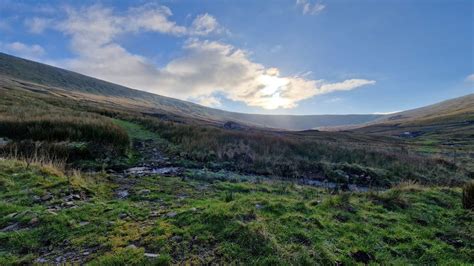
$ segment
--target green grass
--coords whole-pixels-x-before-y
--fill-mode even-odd
[[[117,119],[113,119],[113,122],[123,128],[132,139],[139,140],[158,140],[159,138],[158,134],[157,134],[145,129],[143,126],[138,125],[138,124],[123,120]]]
[[[331,194],[321,189],[278,181],[239,182],[184,180],[179,178],[154,176],[132,179],[135,185],[129,189],[130,197],[124,200],[115,199],[112,192],[119,186],[112,177],[76,175],[70,179],[54,169],[34,166],[27,168],[22,162],[2,160],[0,164],[0,229],[17,222],[21,229],[13,232],[0,232],[0,264],[33,263],[39,256],[53,263],[55,258],[69,253],[80,254],[80,258],[94,265],[156,264],[185,263],[302,264],[356,263],[354,254],[369,254],[372,263],[419,264],[474,264],[473,213],[461,208],[461,189],[437,187],[423,187],[411,184],[403,185],[384,192]],[[65,208],[52,212],[47,209],[61,203],[69,191],[83,195],[83,199],[74,201],[75,208]],[[53,197],[50,201],[34,202],[32,197],[45,195],[49,191]],[[157,258],[147,258],[144,253],[160,254]],[[35,216],[38,222],[30,223]]]

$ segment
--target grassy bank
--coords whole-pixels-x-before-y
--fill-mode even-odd
[[[0,265],[39,262],[86,261],[92,264],[121,265],[128,264],[217,263],[281,264],[353,263],[452,264],[474,263],[473,214],[461,208],[461,191],[455,188],[429,187],[407,184],[382,192],[331,195],[326,190],[274,181],[254,183],[241,182],[233,183],[221,181],[208,182],[160,176],[126,179],[134,184],[129,189],[129,197],[119,200],[114,193],[123,186],[123,180],[103,175],[89,176],[77,173],[66,175],[51,167],[27,167],[23,162],[2,160],[0,164]]]

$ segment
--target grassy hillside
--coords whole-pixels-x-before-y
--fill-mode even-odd
[[[352,130],[356,133],[388,136],[392,136],[403,140],[414,149],[422,153],[429,154],[435,156],[450,156],[459,163],[464,165],[472,171],[474,171],[474,165],[472,161],[474,154],[474,94],[470,94],[465,96],[449,100],[436,104],[420,108],[398,113],[370,122],[368,126]]]
[[[76,172],[68,176],[50,167],[28,166],[21,162],[2,160],[0,166],[0,264],[65,263],[87,262],[91,265],[233,264],[261,264],[276,265],[303,264],[307,265],[322,264],[390,263],[399,264],[447,264],[454,265],[474,263],[473,213],[461,208],[460,189],[439,187],[423,187],[412,184],[405,184],[383,192],[329,194],[326,190],[279,181],[242,182],[185,180],[174,177],[155,176],[123,179],[112,175],[87,175]],[[124,186],[124,181],[133,185],[127,198],[117,198],[115,192]]]
[[[209,108],[188,102],[132,89],[82,75],[77,73],[0,53],[0,79],[9,78],[21,83],[26,82],[46,86],[42,89],[53,90],[59,88],[68,92],[87,94],[89,98],[108,96],[122,102],[131,102],[141,109],[152,109],[147,111],[159,114],[184,116],[184,117],[222,124],[228,121],[233,121],[252,126],[297,130],[328,126],[349,125],[365,123],[381,117],[380,115],[316,115],[300,116],[278,115],[259,115],[235,113]]]
[[[131,166],[134,157],[128,151],[129,139],[133,132],[124,133],[122,127],[117,127],[116,119],[132,122],[145,128],[159,136],[158,148],[173,159],[173,163],[182,166],[203,167],[287,178],[305,178],[377,186],[386,186],[404,180],[417,180],[424,183],[453,184],[465,182],[469,178],[470,172],[447,156],[436,158],[417,154],[407,147],[406,142],[392,138],[341,132],[329,132],[307,131],[301,132],[269,131],[256,128],[232,129],[225,129],[203,120],[192,120],[188,117],[150,115],[154,107],[137,108],[133,101],[106,97],[102,98],[78,93],[71,94],[59,89],[55,90],[46,89],[40,85],[4,79],[0,84],[0,93],[3,97],[0,103],[0,115],[5,118],[0,121],[0,137],[7,137],[16,140],[10,146],[20,150],[20,154],[28,154],[36,149],[37,143],[24,143],[24,141],[40,141],[45,153],[53,153],[54,157],[61,157],[74,167],[99,169],[105,167],[121,170]],[[2,152],[11,154],[12,148],[8,147]]]
[[[177,161],[201,167],[204,166],[211,169],[224,169],[243,173],[282,177],[293,179],[302,178],[325,180],[343,183],[352,183],[375,186],[386,186],[405,180],[416,180],[423,183],[454,184],[463,182],[469,179],[469,173],[463,168],[446,159],[424,157],[405,149],[403,143],[389,138],[342,133],[312,132],[291,133],[285,132],[240,131],[226,130],[213,127],[188,125],[159,121],[147,118],[141,119],[123,117],[157,134],[162,141],[158,147]],[[133,132],[128,133],[134,138]]]

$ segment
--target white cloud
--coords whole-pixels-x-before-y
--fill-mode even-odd
[[[25,25],[30,29],[28,30],[32,33],[39,34],[43,32],[47,27],[49,27],[53,20],[51,19],[37,17],[33,17],[35,18],[25,20]]]
[[[220,26],[214,18],[207,14],[196,17],[190,28],[180,26],[168,19],[172,14],[168,8],[154,5],[132,9],[121,15],[117,15],[110,9],[97,5],[80,10],[68,9],[67,19],[58,23],[57,29],[71,37],[71,49],[77,56],[58,64],[81,73],[127,86],[168,96],[197,102],[209,106],[221,106],[220,100],[215,97],[216,93],[231,100],[243,102],[248,105],[267,109],[292,108],[300,101],[318,95],[338,91],[351,90],[365,85],[374,84],[373,80],[352,79],[334,83],[330,83],[323,80],[313,80],[304,75],[281,75],[277,68],[269,68],[253,61],[247,51],[222,42],[189,38],[182,47],[183,51],[181,56],[170,61],[163,68],[158,68],[139,55],[131,53],[117,42],[118,37],[128,33],[137,33],[145,31],[154,31],[178,36],[203,35],[216,31]]]
[[[324,10],[326,6],[323,4],[318,2],[314,3],[311,3],[310,0],[296,0],[296,5],[302,9],[302,13],[305,15],[316,15],[323,11]]]
[[[36,44],[30,45],[19,42],[5,43],[0,42],[0,50],[14,55],[34,60],[38,60],[38,58],[45,54],[44,48]]]
[[[471,74],[466,77],[466,81],[470,82],[474,82],[474,73],[472,74]]]
[[[205,106],[212,107],[218,107],[222,105],[221,100],[214,96],[203,96],[196,98],[191,100]]]
[[[212,33],[219,33],[226,32],[226,30],[221,26],[219,24],[215,18],[207,13],[205,13],[197,16],[192,23],[190,30],[190,34],[197,35],[208,35]]]

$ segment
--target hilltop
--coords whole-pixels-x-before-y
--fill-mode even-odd
[[[203,122],[222,124],[228,121],[232,121],[252,126],[271,128],[297,130],[310,129],[323,126],[351,125],[365,123],[381,117],[381,115],[307,115],[303,116],[289,115],[266,115],[235,113],[206,107],[193,103],[133,89],[83,75],[70,71],[20,58],[0,53],[0,74],[3,83],[20,82],[31,83],[30,87],[41,85],[42,90],[53,91],[59,90],[62,94],[73,93],[76,97],[79,93],[82,97],[92,99],[97,98],[102,100],[106,98],[108,102],[124,105],[160,116],[178,116],[184,119],[197,119]]]

